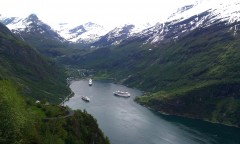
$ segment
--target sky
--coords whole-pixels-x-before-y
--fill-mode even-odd
[[[147,22],[153,22],[151,23],[159,22],[163,19],[165,19],[180,6],[190,3],[197,0],[0,0],[0,14],[7,17],[12,16],[22,17],[26,17],[32,13],[36,14],[41,20],[51,25],[62,23],[69,23],[77,25],[82,24],[88,22],[93,22],[101,25],[108,26],[114,26],[128,23],[137,24],[143,24]]]

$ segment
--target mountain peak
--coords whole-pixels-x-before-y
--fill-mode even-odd
[[[26,18],[30,21],[38,21],[39,20],[36,14],[31,14]]]
[[[177,13],[181,13],[190,9],[194,7],[196,5],[191,4],[193,5],[187,5],[180,8],[178,8]]]
[[[96,25],[96,24],[92,22],[88,22],[83,25],[87,26],[91,26]]]

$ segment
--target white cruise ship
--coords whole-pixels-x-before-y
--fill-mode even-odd
[[[89,86],[92,86],[92,79],[90,77],[89,82]]]
[[[125,97],[130,97],[130,93],[125,91],[116,91],[112,93],[116,96]]]

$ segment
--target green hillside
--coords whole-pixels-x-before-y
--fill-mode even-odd
[[[129,86],[138,88],[148,92],[145,96],[137,98],[136,101],[142,104],[153,108],[153,109],[171,114],[203,119],[221,123],[240,126],[240,119],[239,115],[240,105],[240,90],[239,92],[240,84],[240,35],[228,30],[236,24],[227,25],[223,22],[206,28],[200,28],[195,30],[176,41],[168,42],[162,42],[156,45],[143,45],[143,40],[139,38],[131,39],[124,42],[119,46],[102,48],[81,56],[73,55],[62,59],[64,63],[75,65],[81,68],[92,69],[96,70],[98,76],[105,76],[113,78],[122,83]]]
[[[66,97],[70,92],[66,85],[66,77],[61,69],[54,61],[46,59],[36,52],[34,49],[24,42],[18,39],[4,26],[0,22],[0,143],[9,144],[25,144],[29,143],[44,144],[54,143],[58,144],[71,143],[95,143],[102,144],[109,143],[108,139],[103,134],[99,128],[95,119],[85,111],[76,111],[74,112],[65,107],[61,107],[55,104],[61,103],[59,98]],[[36,100],[40,100],[42,103],[35,103]],[[51,104],[46,104],[47,100]]]
[[[0,143],[4,143],[13,144],[13,143],[24,144],[30,143],[45,144],[54,143],[59,144],[70,143],[75,144],[83,143],[81,144],[89,143],[93,143],[104,144],[109,143],[108,139],[104,137],[104,136],[100,129],[99,129],[95,119],[90,115],[84,111],[75,111],[74,115],[64,118],[60,117],[67,114],[67,108],[59,107],[55,105],[46,105],[43,103],[36,104],[30,101],[25,102],[24,97],[20,95],[19,86],[8,80],[1,80],[0,85]],[[50,119],[46,118],[50,117]]]
[[[1,62],[0,77],[2,79],[10,79],[21,85],[23,91],[25,95],[30,96],[36,99],[47,99],[51,102],[58,102],[60,97],[66,96],[69,92],[68,88],[65,87],[66,83],[65,79],[66,77],[60,72],[58,67],[54,61],[44,58],[28,45],[22,41],[19,40],[13,36],[9,30],[2,25],[0,25],[0,64]]]

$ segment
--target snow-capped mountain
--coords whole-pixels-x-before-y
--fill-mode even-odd
[[[112,30],[105,35],[100,38],[99,41],[96,42],[92,45],[97,46],[101,46],[116,45],[120,43],[121,43],[121,41],[127,38],[131,32],[131,31],[134,27],[134,25],[125,25],[122,27],[117,27]]]
[[[138,25],[135,24],[133,29],[130,30],[130,36],[134,35],[141,32],[142,31],[151,27],[155,25],[157,23],[145,23],[143,24],[136,24]]]
[[[40,38],[37,40],[51,40],[63,42],[64,40],[64,38],[63,38],[57,33],[48,25],[40,20],[38,18],[35,14],[32,14],[27,17],[28,18],[9,17],[11,18],[1,17],[0,21],[5,25],[14,33],[20,36],[22,39],[27,40],[27,39],[35,37]]]
[[[80,43],[92,43],[98,40],[101,36],[105,35],[108,31],[103,26],[90,22],[77,26],[74,27],[67,23],[60,24],[58,25],[60,26],[56,27],[56,31],[63,37],[67,40],[71,42]]]
[[[78,26],[74,26],[68,23],[60,23],[59,25],[50,27],[49,25],[44,22],[41,21],[35,14],[31,14],[26,18],[12,17],[5,17],[1,16],[0,19],[1,22],[8,27],[11,31],[20,36],[24,39],[24,37],[28,34],[33,34],[33,32],[36,36],[37,34],[42,35],[47,34],[50,36],[45,36],[47,40],[48,39],[53,39],[61,41],[67,41],[75,43],[83,43],[87,44],[95,42],[100,39],[100,37],[104,35],[111,30],[106,30],[103,26],[90,22]]]
[[[127,39],[141,39],[145,43],[157,44],[161,42],[165,42],[174,41],[182,37],[192,31],[198,29],[205,28],[218,23],[229,25],[240,21],[240,4],[239,0],[235,0],[227,1],[221,0],[217,1],[213,0],[202,1],[196,1],[196,2],[182,7],[177,10],[173,13],[164,21],[159,22],[153,25],[148,23],[140,25],[128,24],[116,27],[113,29],[107,29],[103,26],[90,22],[76,26],[74,26],[70,23],[62,23],[51,27],[38,19],[36,15],[31,15],[26,18],[19,18],[15,17],[7,18],[0,17],[1,22],[14,32],[20,35],[24,38],[27,34],[31,33],[36,35],[36,32],[42,35],[47,34],[46,39],[54,39],[62,41],[68,41],[73,43],[77,43],[86,44],[89,46],[94,46],[98,47],[112,45],[116,45]],[[235,35],[239,30],[239,25],[233,25],[230,29]]]
[[[132,35],[142,31],[142,30],[150,27],[153,26],[149,23],[138,25],[137,26],[130,24],[121,25],[112,29],[108,29],[103,26],[90,22],[77,26],[74,27],[67,23],[62,23],[55,27],[56,31],[63,37],[67,40],[71,42],[77,43],[90,44],[96,45],[98,43],[105,43],[104,45],[118,44],[123,40],[131,36]]]
[[[38,19],[38,18],[35,14],[31,14],[29,17],[25,18],[12,17],[8,18],[0,17],[0,21],[4,24],[12,31],[17,34],[27,33],[34,32],[36,35],[36,28],[40,34],[45,33],[47,33],[47,31],[50,31],[50,33],[55,33],[53,37],[57,37],[59,40],[64,41],[68,41],[74,43],[78,43],[97,46],[95,45],[99,44],[103,46],[110,45],[114,45],[118,44],[125,39],[142,31],[143,30],[153,26],[154,25],[149,23],[136,25],[130,24],[121,25],[112,29],[108,29],[103,26],[90,22],[76,26],[71,24],[72,23],[61,23],[57,25],[52,25],[52,27],[51,27],[45,23]],[[40,27],[45,27],[48,29],[43,29]],[[34,27],[33,29],[33,25],[34,23]]]
[[[196,29],[205,28],[218,23],[223,23],[226,25],[232,24],[240,21],[240,2],[236,0],[232,0],[230,1],[204,1],[201,3],[195,3],[191,5],[183,6],[185,7],[180,8],[174,13],[164,22],[158,23],[154,26],[139,33],[133,36],[136,38],[140,38],[146,42],[144,43],[150,43],[155,44],[161,42],[166,42],[179,39],[179,38]],[[230,28],[235,30],[232,31],[235,33],[239,30],[239,24]]]
[[[96,41],[93,45],[97,47],[102,46],[117,45],[121,43],[124,40],[130,37],[131,37],[136,34],[152,26],[150,23],[148,23],[140,25],[126,24],[122,26],[119,26],[110,31],[105,35],[101,37],[98,41]]]

